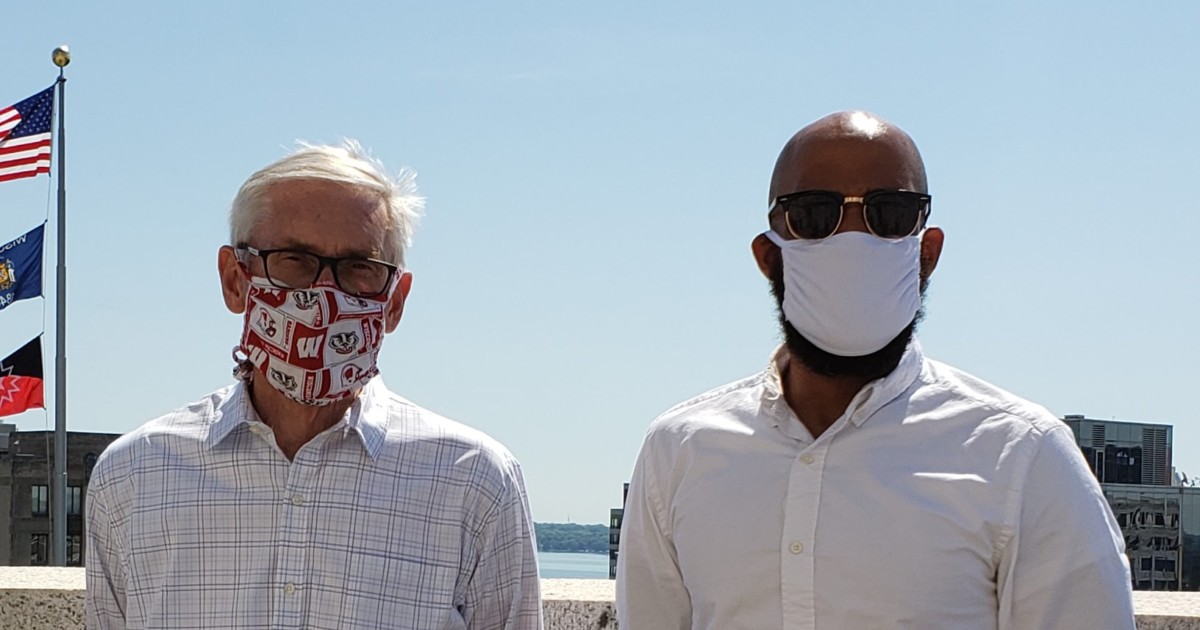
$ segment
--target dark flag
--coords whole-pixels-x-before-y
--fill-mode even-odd
[[[0,181],[31,177],[41,173],[49,173],[51,153],[51,124],[54,100],[54,87],[52,86],[14,105],[0,111]]]
[[[0,247],[0,310],[17,301],[42,296],[42,269],[44,224],[18,238]]]
[[[0,416],[17,414],[32,408],[44,408],[43,385],[43,369],[41,347],[41,335],[35,338],[7,357],[0,361]]]

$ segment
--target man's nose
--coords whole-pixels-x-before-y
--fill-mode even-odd
[[[840,233],[852,231],[865,232],[869,233],[865,219],[865,207],[863,203],[858,201],[848,201],[843,204],[841,222],[835,233]]]
[[[329,261],[322,261],[322,265],[314,282],[314,284],[336,284],[333,268],[334,264]]]

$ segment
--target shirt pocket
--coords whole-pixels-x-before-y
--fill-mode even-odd
[[[332,554],[318,560],[315,578],[319,592],[340,599],[336,607],[340,609],[341,628],[457,628],[464,627],[453,600],[458,569],[439,562],[435,554],[422,558],[393,553],[386,550],[355,549],[342,554]],[[313,602],[319,607],[325,608],[327,602]]]

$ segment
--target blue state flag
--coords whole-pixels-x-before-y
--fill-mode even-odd
[[[0,247],[0,310],[16,301],[42,296],[42,271],[44,224]]]

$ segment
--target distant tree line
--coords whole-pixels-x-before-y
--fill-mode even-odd
[[[539,551],[579,553],[608,553],[609,529],[607,525],[600,524],[586,525],[570,523],[535,523],[535,532]]]

